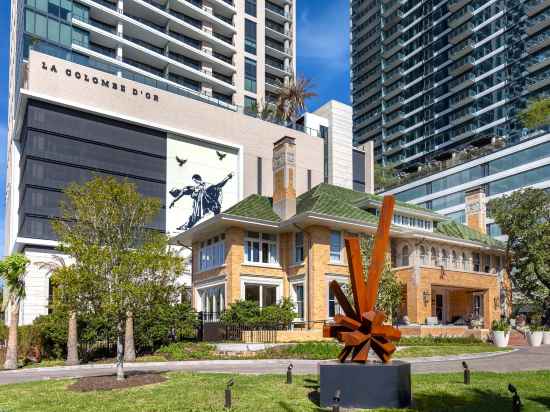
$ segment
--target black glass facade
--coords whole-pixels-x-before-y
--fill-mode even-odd
[[[82,183],[94,176],[114,176],[134,183],[141,195],[160,198],[164,208],[166,188],[165,180],[166,162],[166,137],[165,133],[64,108],[36,101],[29,101],[21,135],[21,168],[19,219],[19,236],[44,239],[56,239],[50,224],[53,218],[59,217],[59,203],[63,196],[62,191],[67,185],[73,182]],[[165,231],[165,213],[163,209],[152,224],[152,228]]]

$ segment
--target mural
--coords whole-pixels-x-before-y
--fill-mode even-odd
[[[203,220],[218,214],[228,208],[239,200],[239,181],[238,177],[239,163],[238,152],[221,146],[202,142],[177,136],[169,136],[167,144],[167,188],[169,188],[166,198],[167,214],[166,224],[168,233],[175,233],[187,230]]]

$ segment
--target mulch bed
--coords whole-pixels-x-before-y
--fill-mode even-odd
[[[135,372],[127,372],[125,381],[116,381],[116,375],[89,377],[85,377],[81,378],[75,383],[69,386],[68,389],[72,391],[79,392],[104,391],[108,390],[129,388],[165,382],[168,379],[162,375],[157,373]]]

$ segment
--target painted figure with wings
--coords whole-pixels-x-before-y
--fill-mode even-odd
[[[194,185],[187,186],[181,189],[174,188],[168,192],[175,198],[168,208],[174,207],[175,203],[180,200],[183,196],[190,196],[193,201],[192,212],[188,219],[187,223],[177,228],[177,230],[186,230],[192,227],[205,216],[209,213],[216,215],[221,212],[221,203],[220,198],[224,185],[234,176],[230,172],[222,181],[216,184],[209,184],[203,181],[201,176],[197,174],[193,175],[192,178]]]

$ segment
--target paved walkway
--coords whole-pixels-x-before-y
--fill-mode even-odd
[[[538,348],[521,348],[511,353],[494,353],[482,355],[457,356],[436,360],[432,358],[411,359],[413,373],[452,372],[462,371],[461,361],[467,359],[472,372],[483,371],[505,372],[550,369],[550,346],[543,346]],[[129,371],[143,371],[154,372],[177,371],[223,373],[276,374],[284,374],[290,361],[294,366],[294,373],[303,374],[317,374],[320,361],[304,360],[226,360],[222,361],[195,361],[173,362],[137,363],[126,364],[125,369]],[[0,372],[0,384],[4,384],[53,379],[74,378],[89,376],[99,376],[112,374],[116,371],[114,365],[84,365],[68,367],[57,367],[26,369]]]

